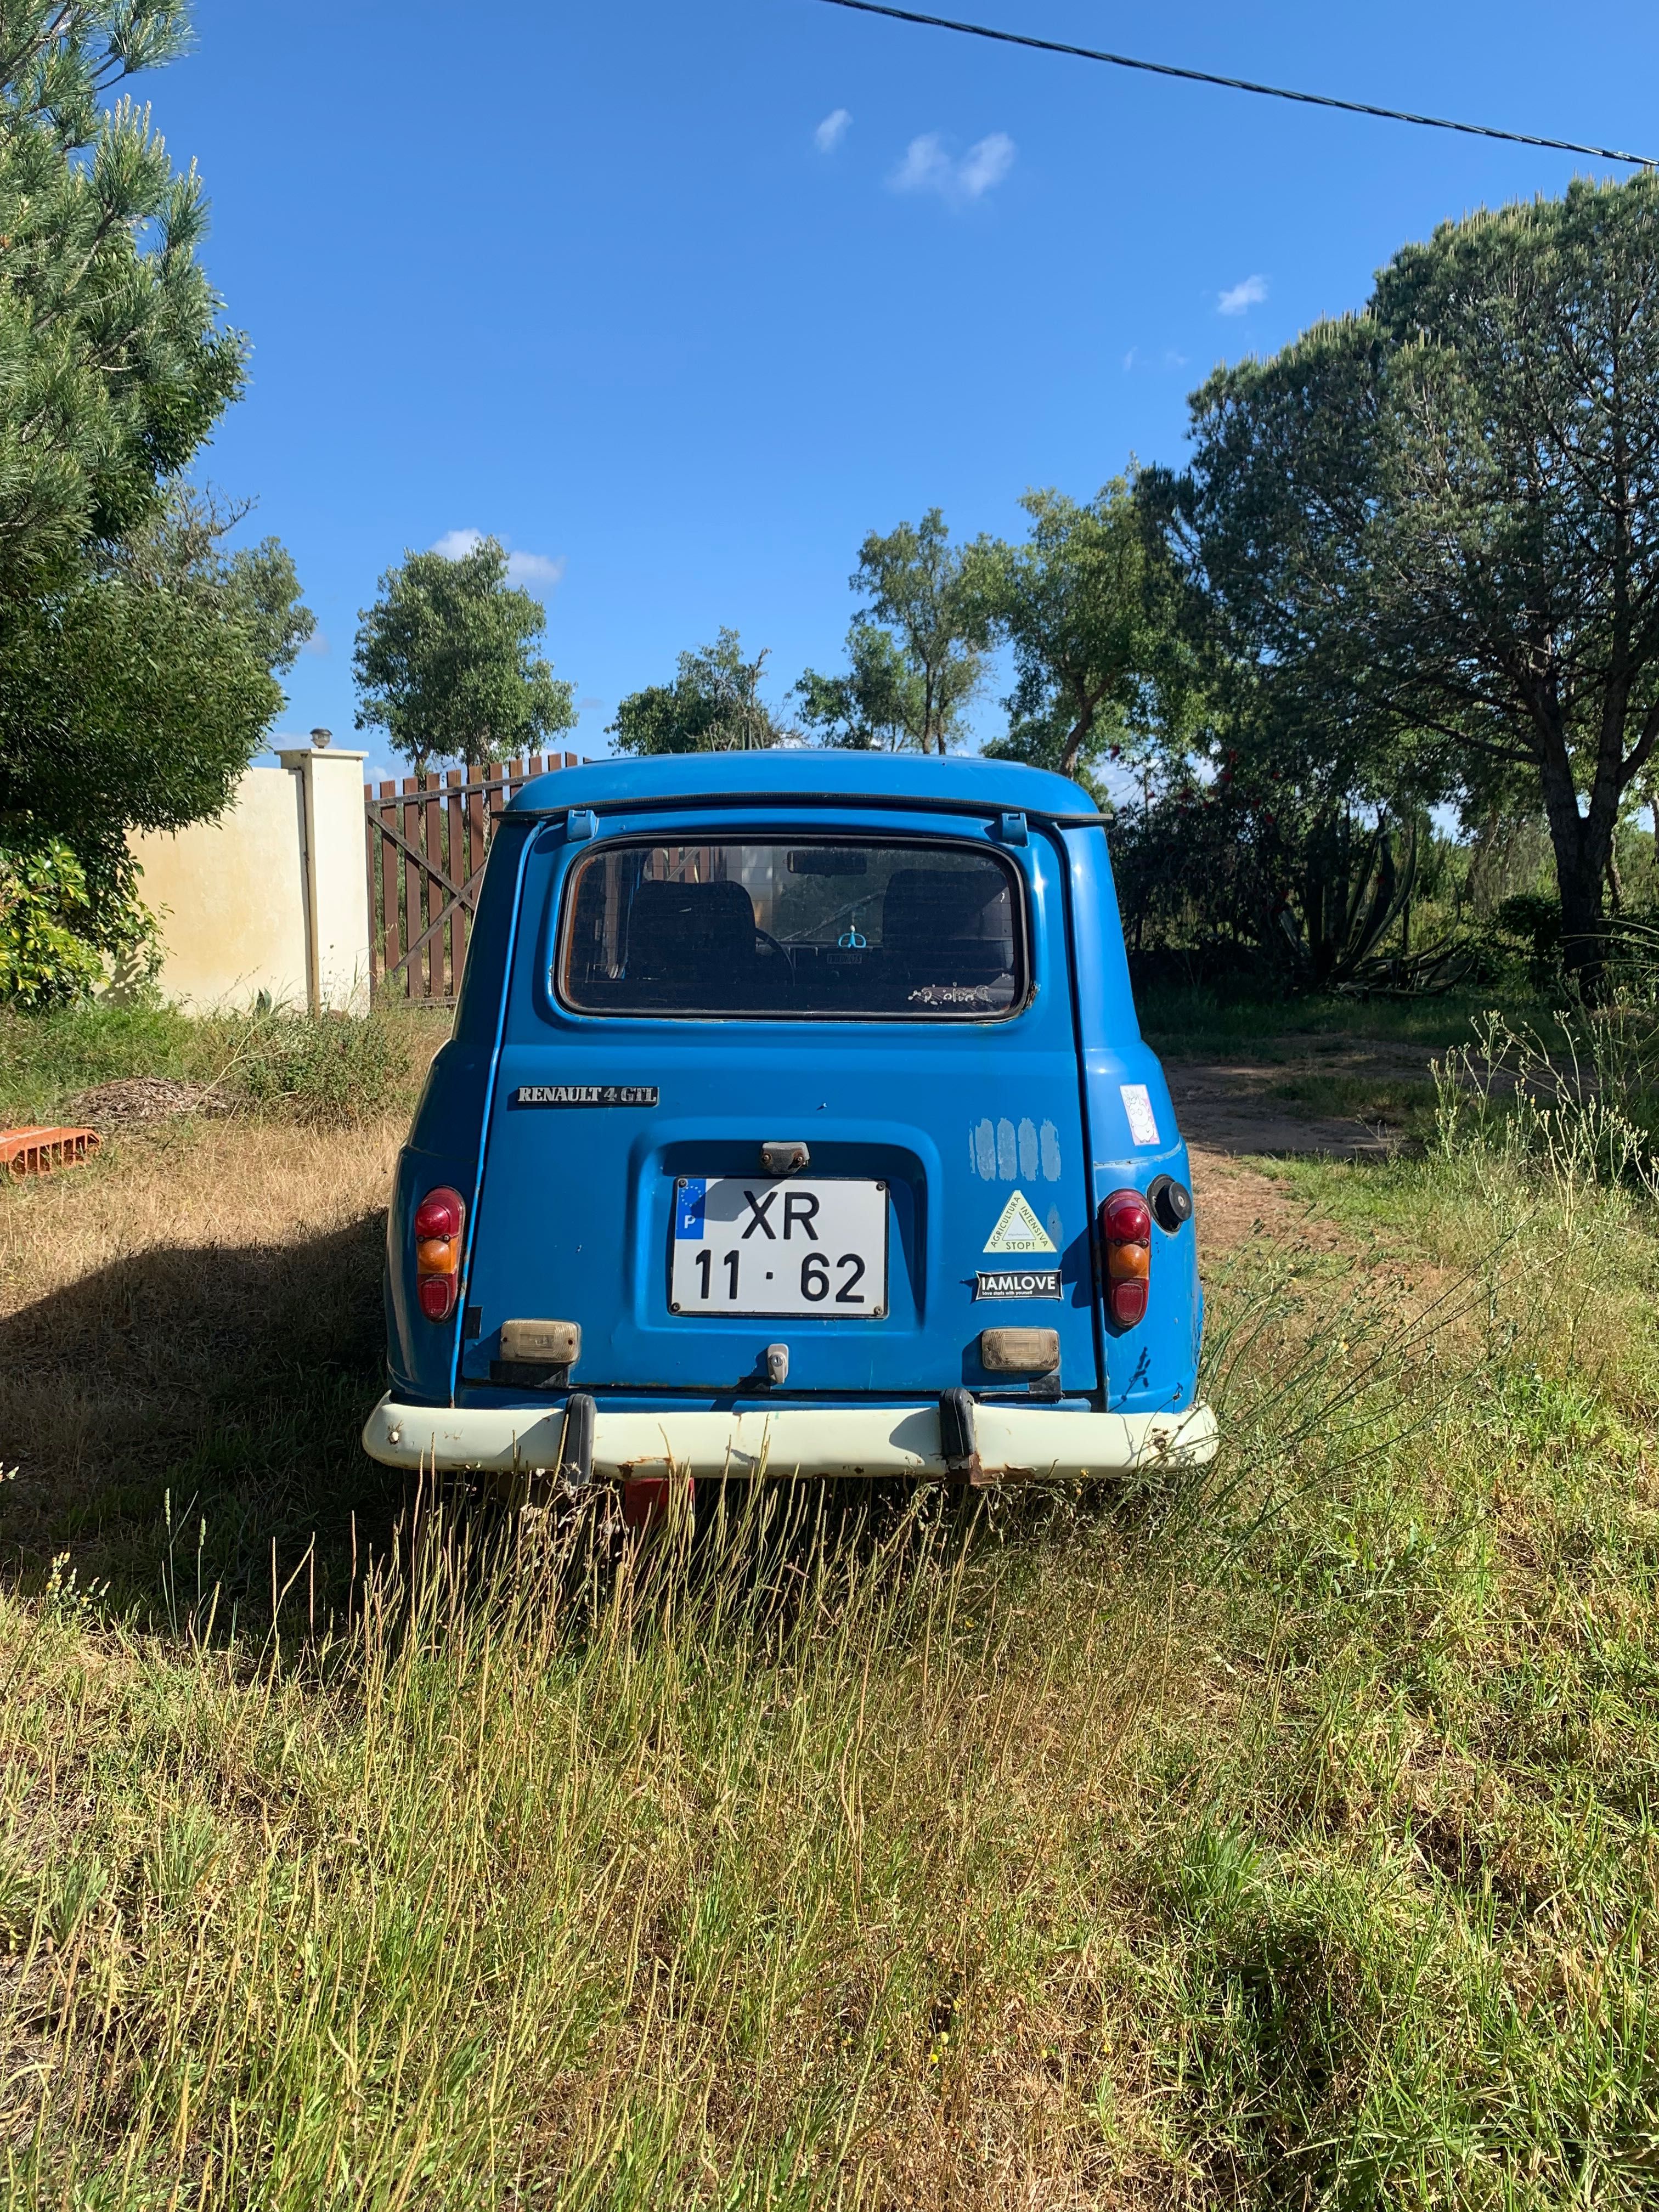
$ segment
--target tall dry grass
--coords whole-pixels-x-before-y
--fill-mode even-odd
[[[691,2207],[1644,2206],[1659,2172],[1659,1820],[1658,1241],[1629,1189],[1586,1184],[1567,1206],[1528,1160],[1429,1157],[1297,1173],[1332,1233],[1249,1236],[1212,1270],[1211,1370],[1229,1446],[1201,1481],[1104,1496],[849,1496],[765,1486],[641,1552],[606,1532],[601,1507],[491,1520],[459,1497],[392,1498],[352,1550],[348,1426],[375,1380],[349,1329],[374,1326],[374,1201],[394,1133],[329,1150],[289,1129],[205,1126],[156,1154],[118,1148],[84,1179],[1,1209],[26,1329],[84,1313],[58,1375],[88,1395],[34,1474],[35,1563],[0,1596],[0,2205],[22,2207]],[[102,1506],[65,1533],[73,1478],[94,1458]]]

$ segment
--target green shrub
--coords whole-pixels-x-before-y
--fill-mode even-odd
[[[136,896],[137,869],[127,860],[94,877],[81,857],[60,838],[0,844],[0,1003],[40,1010],[83,1002],[112,974],[131,987],[152,982],[161,963],[155,920]]]
[[[214,1018],[202,1025],[202,1048],[215,1065],[214,1085],[226,1100],[314,1124],[349,1126],[387,1107],[408,1077],[411,1064],[410,1041],[398,1017],[378,1011],[361,1018],[328,1012],[319,1016],[279,1008],[259,1008],[246,1015]]]
[[[0,849],[0,1000],[28,1007],[48,1007],[86,997],[103,976],[103,962],[97,949],[76,928],[90,919],[85,873],[70,848],[55,839],[24,852]]]

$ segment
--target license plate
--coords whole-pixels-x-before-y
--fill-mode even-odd
[[[884,1181],[727,1177],[682,1177],[677,1183],[670,1292],[671,1310],[677,1314],[818,1315],[841,1318],[879,1317],[886,1312],[888,1196]]]

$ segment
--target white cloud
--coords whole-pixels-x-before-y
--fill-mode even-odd
[[[319,656],[327,656],[331,649],[328,637],[322,630],[313,630],[301,648],[302,653]]]
[[[1224,315],[1233,316],[1245,313],[1251,307],[1263,303],[1269,295],[1267,279],[1260,274],[1253,274],[1218,295],[1218,312]]]
[[[564,556],[549,556],[527,551],[508,551],[506,576],[512,586],[533,591],[539,587],[551,590],[562,580],[568,564]],[[485,534],[475,528],[466,527],[448,531],[428,549],[448,560],[462,559],[480,545]]]
[[[1165,371],[1177,371],[1187,367],[1188,356],[1174,349],[1166,348],[1158,355],[1150,356],[1136,343],[1122,356],[1122,368],[1125,372],[1142,372],[1155,373],[1160,368]]]
[[[551,589],[558,584],[566,570],[567,563],[565,556],[547,556],[533,553],[514,551],[508,554],[507,574],[509,582],[517,586],[532,589],[538,586]]]
[[[1017,152],[1014,142],[1006,134],[998,131],[976,143],[958,162],[952,160],[939,133],[927,133],[910,141],[903,161],[890,179],[891,189],[902,191],[933,191],[952,202],[977,199],[1003,180],[1011,170]]]
[[[954,168],[938,134],[932,133],[911,140],[904,161],[890,180],[894,191],[911,191],[929,189],[947,190]]]
[[[968,198],[976,198],[1001,182],[1012,169],[1017,151],[1013,140],[1003,132],[991,134],[974,145],[957,172],[961,188]]]
[[[577,713],[584,713],[603,709],[606,703],[602,698],[590,696],[583,698],[577,702]]]
[[[831,153],[840,145],[853,119],[850,112],[843,107],[838,107],[824,118],[815,129],[814,140],[817,149],[823,154]]]

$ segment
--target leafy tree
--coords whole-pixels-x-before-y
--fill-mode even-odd
[[[1364,315],[1315,328],[1273,359],[1220,370],[1193,398],[1195,459],[1177,497],[1176,533],[1227,631],[1273,696],[1280,726],[1346,757],[1378,787],[1396,775],[1474,798],[1520,775],[1543,805],[1554,852],[1567,963],[1588,993],[1599,988],[1605,885],[1620,815],[1659,746],[1659,180],[1645,173],[1620,185],[1576,182],[1562,200],[1520,204],[1446,225],[1384,269]]]
[[[775,745],[797,735],[759,696],[758,687],[768,653],[764,648],[752,661],[744,659],[739,632],[722,627],[714,642],[678,655],[677,676],[671,684],[647,687],[623,699],[610,730],[623,753],[646,755],[759,749]]]
[[[908,740],[926,751],[945,752],[965,734],[963,713],[979,686],[985,635],[984,612],[961,550],[951,547],[941,510],[933,507],[916,526],[904,521],[885,537],[873,532],[866,537],[851,585],[869,599],[864,621],[896,632],[898,648],[919,691],[919,709],[902,724]]]
[[[796,686],[803,723],[835,746],[868,750],[897,750],[922,748],[927,723],[926,691],[921,674],[908,659],[890,631],[868,621],[858,620],[849,629],[847,643],[849,668],[845,676],[826,677],[807,669]]]
[[[545,610],[532,594],[507,586],[506,552],[498,540],[487,537],[458,559],[436,552],[406,552],[404,562],[380,576],[379,599],[361,615],[353,660],[359,697],[356,727],[386,729],[392,745],[423,774],[434,758],[476,761],[530,750],[539,741],[575,725],[572,684],[557,678],[535,649],[545,630]]]
[[[25,854],[60,837],[72,848],[84,872],[87,935],[111,952],[143,930],[125,837],[130,829],[175,830],[221,811],[283,701],[272,667],[291,662],[295,634],[309,627],[308,611],[292,607],[293,563],[276,543],[228,558],[182,544],[167,521],[110,549],[73,585],[11,604],[0,623],[0,842]]]
[[[226,518],[177,483],[181,470],[244,382],[244,342],[216,322],[220,304],[197,258],[206,213],[195,172],[175,174],[144,111],[100,103],[124,78],[176,55],[187,33],[181,0],[6,0],[0,6],[0,827],[11,995],[50,996],[50,978],[23,988],[15,969],[27,914],[30,973],[57,939],[40,918],[100,956],[132,946],[146,931],[125,839],[131,827],[176,828],[222,808],[283,700],[272,671],[289,663],[311,618],[299,607],[291,560],[276,542],[228,557],[216,552]],[[64,988],[78,988],[93,966],[64,954]]]
[[[0,603],[72,580],[88,546],[112,543],[161,509],[167,477],[185,465],[244,381],[244,342],[216,323],[220,303],[195,255],[206,228],[206,207],[195,172],[175,173],[145,111],[124,98],[105,109],[100,98],[127,76],[176,56],[187,33],[183,0],[9,0],[0,10]]]
[[[987,627],[1012,643],[1016,675],[1008,736],[986,750],[1073,776],[1097,762],[1105,750],[1143,749],[1155,731],[1176,723],[1193,674],[1174,619],[1174,582],[1165,550],[1138,507],[1130,483],[1118,477],[1084,504],[1052,489],[1028,491],[1021,503],[1032,520],[1029,538],[1018,546],[982,537],[970,550],[965,574]]]

